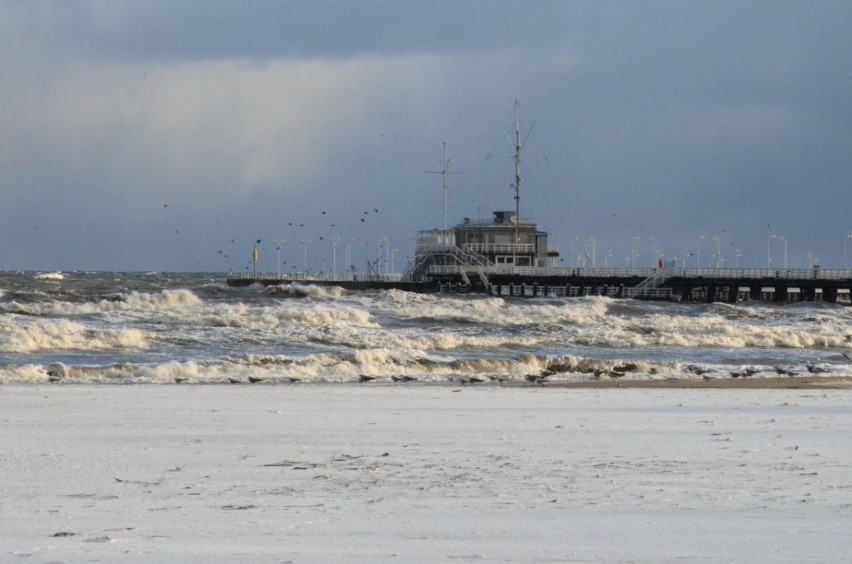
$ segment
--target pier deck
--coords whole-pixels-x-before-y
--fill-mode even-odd
[[[804,269],[690,269],[662,268],[656,269],[495,267],[487,268],[464,266],[435,268],[428,280],[404,280],[401,275],[299,275],[245,274],[228,277],[228,284],[235,287],[252,285],[307,284],[341,287],[350,290],[384,290],[393,289],[424,293],[485,293],[493,295],[526,297],[599,295],[620,298],[655,299],[708,303],[717,302],[735,303],[748,300],[779,303],[822,302],[851,305],[852,270]]]

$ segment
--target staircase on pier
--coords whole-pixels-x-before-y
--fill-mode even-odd
[[[657,271],[634,287],[626,289],[626,297],[645,299],[669,299],[672,295],[672,288],[661,287],[667,278],[666,271],[662,269]]]

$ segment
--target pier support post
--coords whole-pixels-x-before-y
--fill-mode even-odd
[[[729,286],[728,297],[727,303],[732,304],[737,303],[738,297],[739,287],[735,285]]]
[[[759,286],[751,286],[750,289],[750,299],[756,301],[757,301],[761,300],[762,296],[761,287]]]

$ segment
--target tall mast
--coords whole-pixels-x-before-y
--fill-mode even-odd
[[[447,225],[447,200],[449,187],[447,180],[448,169],[447,144],[445,141],[443,144],[442,171],[443,183],[443,216],[442,229],[446,231]]]
[[[515,244],[519,243],[520,201],[520,189],[521,177],[520,173],[521,155],[521,145],[520,132],[519,113],[520,107],[518,86],[516,82],[516,94],[515,107],[516,111],[515,130],[515,151],[514,155],[515,175],[515,181],[514,185],[516,209],[515,224]]]
[[[443,214],[442,229],[447,230],[447,203],[449,187],[448,183],[449,165],[450,160],[447,156],[447,144],[445,141],[443,145],[442,170],[438,171],[428,171],[428,173],[440,173],[443,177]]]

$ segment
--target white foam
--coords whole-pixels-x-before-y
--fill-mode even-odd
[[[80,323],[64,319],[18,319],[11,321],[7,319],[0,320],[0,352],[11,353],[27,353],[58,350],[78,350],[82,351],[112,349],[143,349],[147,347],[150,334],[134,328],[121,328],[114,330],[94,330]]]
[[[65,276],[60,272],[52,272],[48,273],[40,273],[35,275],[34,278],[42,280],[51,280],[55,281],[64,280]]]

